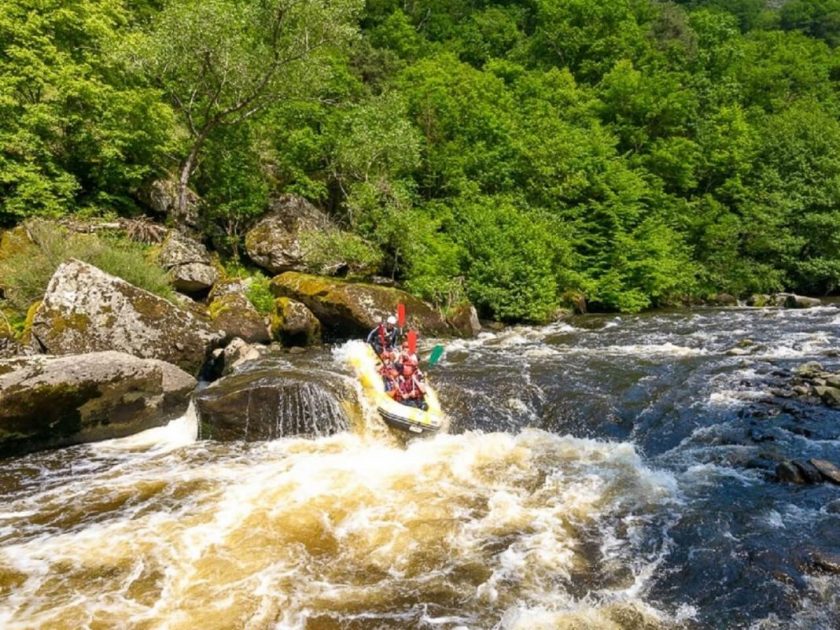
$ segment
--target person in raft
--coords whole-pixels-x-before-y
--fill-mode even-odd
[[[428,410],[428,405],[425,401],[426,388],[421,379],[418,372],[413,365],[407,363],[403,365],[403,373],[399,380],[398,385],[400,400],[402,404],[424,410]]]
[[[373,349],[377,356],[385,360],[383,354],[390,354],[397,346],[397,342],[399,335],[399,330],[396,325],[397,321],[396,316],[390,315],[385,321],[381,321],[368,335],[366,341]]]

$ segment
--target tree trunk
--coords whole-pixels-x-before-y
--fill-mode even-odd
[[[200,151],[207,137],[212,129],[209,125],[199,133],[186,159],[182,165],[178,185],[178,213],[180,217],[184,217],[188,216],[188,199],[189,181],[197,165],[197,159]]]

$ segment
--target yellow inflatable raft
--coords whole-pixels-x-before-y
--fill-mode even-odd
[[[384,421],[390,426],[416,434],[435,433],[443,426],[444,418],[437,395],[431,387],[427,385],[426,400],[428,410],[423,410],[398,403],[385,393],[383,380],[378,371],[379,362],[370,346],[366,345],[350,355],[350,361],[362,386],[366,398],[373,404]]]

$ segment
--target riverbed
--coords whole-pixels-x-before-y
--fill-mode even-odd
[[[795,367],[809,360],[840,370],[840,309],[832,305],[807,310],[738,309],[661,312],[636,316],[581,316],[544,327],[517,327],[447,344],[445,360],[428,371],[449,416],[449,433],[404,443],[369,412],[349,430],[329,437],[282,439],[259,443],[198,441],[194,413],[144,436],[3,460],[0,472],[0,628],[755,628],[840,628],[840,577],[810,567],[810,553],[840,553],[840,516],[830,505],[840,498],[840,487],[827,484],[801,486],[779,483],[772,472],[778,460],[815,457],[840,463],[840,410],[777,395]],[[316,364],[351,380],[344,347],[317,351]]]

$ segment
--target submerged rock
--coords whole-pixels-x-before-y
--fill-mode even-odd
[[[805,484],[806,480],[800,468],[790,461],[778,463],[776,470],[776,475],[779,480],[785,482],[797,484]]]
[[[840,484],[840,469],[832,463],[826,460],[818,459],[810,459],[809,461],[811,465],[817,469],[822,476],[826,480],[836,484]]]
[[[64,357],[37,356],[0,361],[0,453],[7,455],[126,436],[150,428],[162,425],[185,412],[196,382],[194,378],[175,366],[155,359],[141,359],[121,352],[107,351]]]
[[[144,358],[154,358],[172,363],[193,374],[197,373],[213,348],[221,342],[223,336],[210,330],[208,326],[190,313],[165,300],[78,260],[72,260],[59,266],[49,284],[43,300],[34,315],[31,333],[34,339],[49,354],[61,355],[116,350]]]
[[[406,304],[409,326],[427,334],[450,334],[452,330],[439,312],[431,306],[400,290],[369,284],[348,282],[336,279],[293,272],[288,272],[274,278],[271,283],[271,291],[277,297],[287,297],[303,303],[311,310],[326,329],[333,333],[345,336],[356,336],[365,334],[384,318],[396,312],[398,303]]]
[[[317,370],[298,370],[285,366],[265,366],[260,369],[232,375],[219,380],[196,395],[196,405],[201,421],[201,437],[222,440],[244,440],[251,441],[270,440],[290,436],[324,436],[347,430],[349,426],[349,419],[341,403],[354,395],[345,381],[333,374]]]

